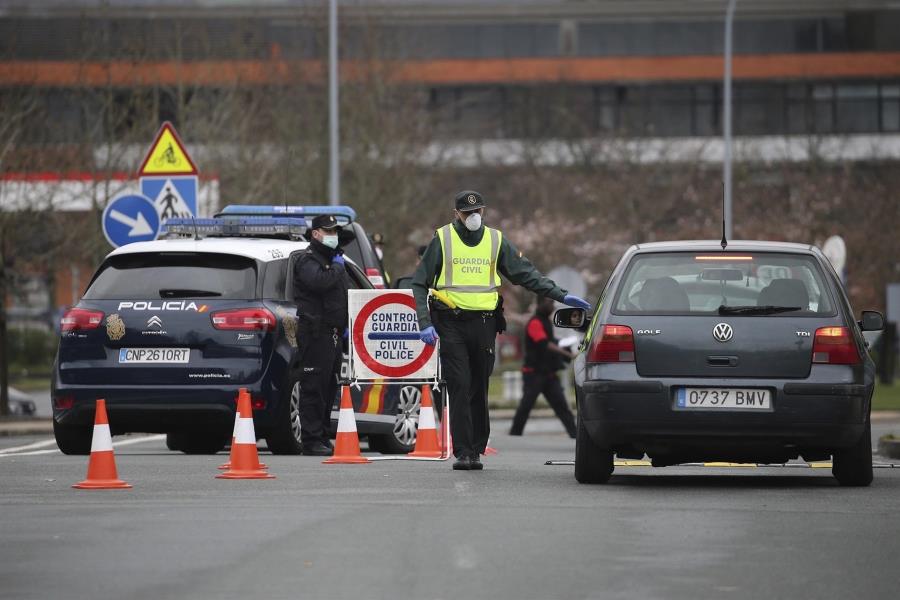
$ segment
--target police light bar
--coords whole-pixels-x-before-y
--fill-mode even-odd
[[[244,218],[174,218],[166,220],[163,224],[163,233],[168,235],[201,236],[252,237],[259,236],[286,236],[297,240],[307,231],[306,219],[291,217],[246,217]]]
[[[311,218],[318,215],[327,214],[334,215],[341,226],[346,225],[356,220],[356,212],[352,207],[344,205],[312,205],[308,206],[274,205],[228,205],[214,216],[219,217],[246,216],[291,216]]]

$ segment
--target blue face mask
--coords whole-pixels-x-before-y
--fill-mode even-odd
[[[324,245],[332,249],[336,249],[338,246],[338,235],[324,235],[321,241]]]

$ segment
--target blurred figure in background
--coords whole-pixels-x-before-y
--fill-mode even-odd
[[[557,372],[563,369],[568,361],[574,358],[574,354],[558,345],[558,341],[553,335],[553,328],[550,318],[554,310],[554,300],[547,296],[539,296],[535,313],[527,323],[525,331],[525,355],[523,367],[523,395],[514,417],[509,435],[521,436],[530,413],[538,396],[542,393],[564,426],[569,436],[575,439],[576,425]]]
[[[395,285],[395,289],[412,289],[412,284],[413,274],[411,274],[398,278]],[[415,268],[417,268],[421,262],[423,254],[425,253],[427,246],[423,245],[418,247]]]

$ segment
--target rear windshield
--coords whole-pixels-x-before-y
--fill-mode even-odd
[[[708,314],[819,316],[834,314],[834,305],[823,275],[815,258],[808,255],[770,253],[712,254],[678,252],[670,253],[638,254],[633,258],[616,297],[613,312],[620,314],[644,314],[665,315]]]
[[[254,299],[256,286],[256,262],[249,258],[224,254],[196,253],[147,253],[115,256],[106,261],[83,297],[92,300],[123,299],[192,298]]]

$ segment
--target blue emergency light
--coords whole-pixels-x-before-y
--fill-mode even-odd
[[[335,216],[339,225],[344,226],[356,220],[356,212],[352,207],[344,205],[307,205],[303,206],[289,205],[228,205],[214,216],[219,217],[254,216],[267,216],[271,217],[282,216],[305,217],[309,219],[318,215],[329,214]]]
[[[162,225],[164,235],[207,237],[213,236],[224,237],[266,237],[270,236],[287,237],[291,239],[300,239],[307,230],[307,224],[305,218],[289,217],[261,217],[225,218],[215,217],[213,218],[174,218],[166,220]]]

